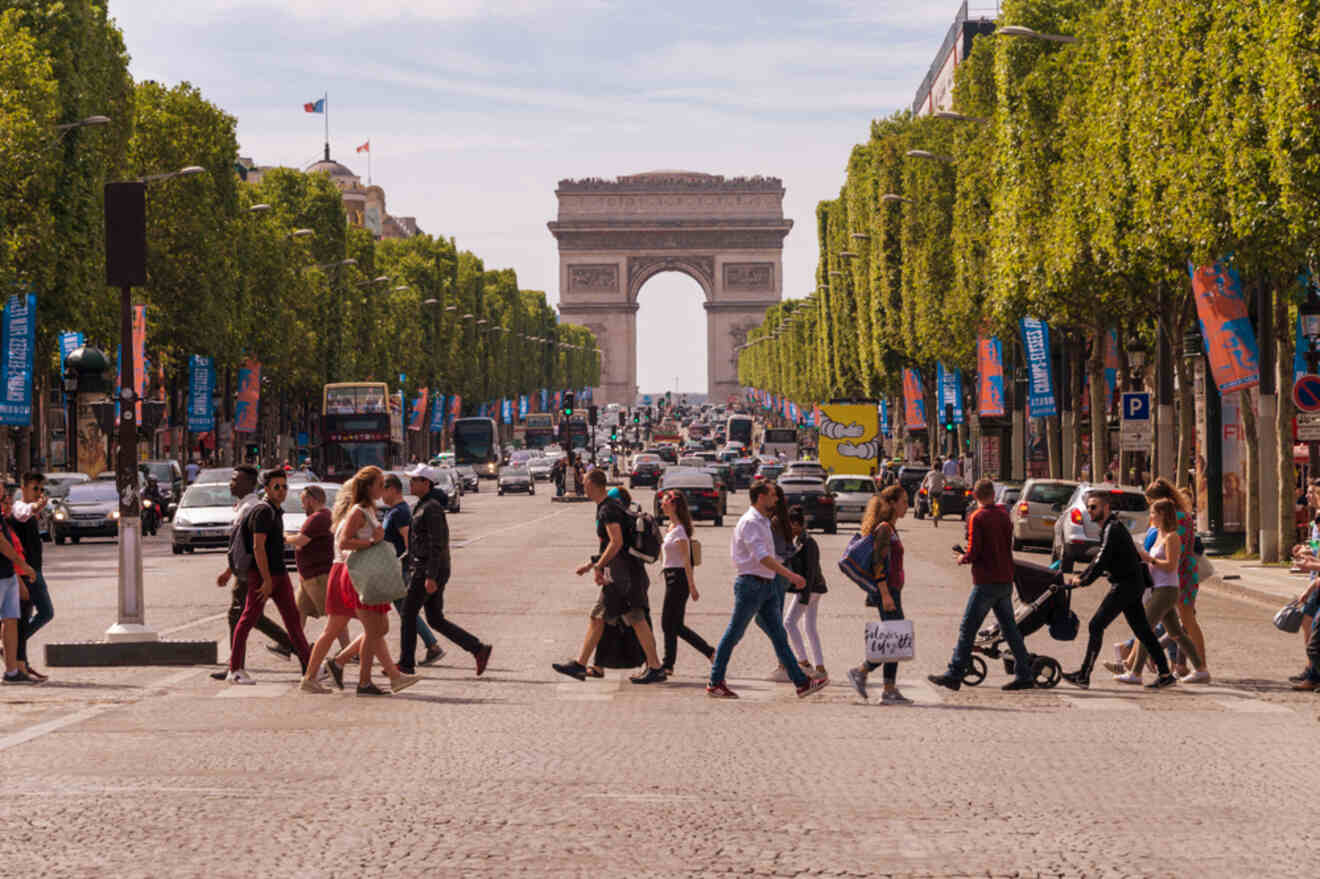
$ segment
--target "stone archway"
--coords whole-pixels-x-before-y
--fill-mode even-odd
[[[738,393],[735,346],[743,343],[749,330],[760,323],[766,309],[782,299],[782,241],[793,225],[782,213],[783,184],[776,178],[733,178],[683,171],[659,171],[610,179],[562,180],[557,188],[558,218],[547,225],[557,240],[560,254],[560,315],[567,321],[583,325],[594,331],[603,354],[601,386],[595,390],[597,402],[632,405],[637,393],[637,297],[644,283],[655,275],[669,270],[684,273],[701,285],[707,317],[708,394],[714,402]]]

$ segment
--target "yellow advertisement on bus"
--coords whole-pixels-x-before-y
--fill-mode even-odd
[[[856,403],[821,403],[818,408],[821,414],[821,423],[817,426],[820,463],[832,474],[868,475],[879,465],[880,446],[878,409],[874,402]]]

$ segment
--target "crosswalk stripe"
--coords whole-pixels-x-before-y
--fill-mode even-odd
[[[1267,714],[1292,713],[1292,709],[1285,705],[1256,699],[1233,698],[1235,699],[1218,699],[1213,701],[1228,710],[1243,713]]]
[[[1133,700],[1115,697],[1101,696],[1060,696],[1061,701],[1072,707],[1083,710],[1104,711],[1134,711],[1141,710],[1139,705]]]

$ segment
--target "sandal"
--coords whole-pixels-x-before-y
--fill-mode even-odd
[[[594,678],[604,678],[604,672],[600,667],[592,665],[594,666],[588,666],[586,670],[586,676]]]

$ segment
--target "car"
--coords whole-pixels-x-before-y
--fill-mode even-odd
[[[930,468],[920,465],[905,464],[898,469],[897,482],[907,493],[909,506],[914,506],[917,492]]]
[[[101,480],[75,484],[70,487],[67,495],[58,501],[54,508],[52,516],[52,535],[56,545],[63,545],[66,539],[76,544],[84,537],[106,537],[117,538],[119,531],[119,496],[114,482]]]
[[[868,476],[846,475],[835,475],[826,480],[826,488],[835,498],[836,522],[861,522],[867,505],[877,490],[874,479]]]
[[[705,459],[694,455],[686,455],[679,458],[677,462],[677,466],[685,468],[693,468],[700,469],[705,467],[706,463]]]
[[[732,469],[730,465],[726,463],[709,463],[704,466],[703,469],[715,475],[717,482],[725,493],[731,490],[732,476]]]
[[[84,483],[92,481],[85,473],[56,471],[43,474],[43,489],[50,502],[41,510],[39,524],[41,536],[44,541],[51,541],[53,533],[53,509],[56,501],[66,497],[71,485]]]
[[[658,485],[654,501],[654,514],[657,521],[664,519],[659,498],[664,491],[675,490],[683,494],[693,520],[711,520],[716,527],[722,526],[725,513],[720,492],[713,475],[700,468],[681,468],[677,467],[665,470]]]
[[[181,498],[171,529],[171,549],[174,554],[191,553],[197,548],[227,548],[235,516],[234,499],[227,484],[197,482],[188,487]]]
[[[658,484],[665,467],[663,460],[658,455],[644,452],[634,455],[631,472],[629,476],[629,489],[634,488],[640,485],[647,485],[654,486]]]
[[[319,482],[320,480],[317,474],[309,468],[304,467],[300,469],[294,469],[286,471],[287,480],[290,485],[301,483],[308,483]]]
[[[817,461],[796,460],[785,465],[783,475],[796,477],[807,476],[819,479],[823,481],[829,478],[830,474],[828,470]]]
[[[995,482],[995,503],[1010,509],[1019,499],[1022,489],[1022,483],[1009,481],[1011,482]]]
[[[527,468],[533,479],[543,481],[548,481],[556,459],[542,455],[535,457],[528,461]]]
[[[1022,486],[1016,503],[1010,503],[1010,517],[1013,525],[1012,548],[1017,551],[1028,545],[1052,548],[1056,521],[1078,485],[1077,481],[1049,479],[1030,479]]]
[[[285,560],[292,571],[295,564],[295,546],[287,539],[299,533],[307,517],[302,506],[301,493],[312,484],[318,485],[326,495],[326,506],[332,509],[341,484],[327,483],[298,482],[290,483],[287,496],[281,508],[283,512],[282,521],[286,537],[285,550]]]
[[[786,503],[789,507],[802,506],[807,528],[822,528],[828,535],[837,533],[837,512],[834,499],[827,488],[825,481],[811,476],[791,476],[787,474],[780,477],[778,484],[784,493]]]
[[[1064,573],[1071,573],[1076,562],[1085,560],[1099,545],[1100,525],[1092,521],[1085,507],[1085,496],[1093,490],[1109,493],[1112,510],[1139,542],[1143,539],[1148,523],[1148,502],[1142,487],[1117,485],[1110,483],[1079,483],[1062,509],[1055,524],[1052,548],[1052,561],[1057,561]]]
[[[233,473],[234,467],[222,467],[218,468],[206,468],[198,471],[197,478],[193,480],[193,485],[206,484],[228,484]]]
[[[436,468],[438,472],[438,481],[434,485],[445,492],[447,501],[446,511],[450,513],[459,513],[461,509],[461,501],[462,491],[461,486],[452,468]],[[411,477],[405,470],[386,471],[386,475],[393,475],[399,478],[404,492],[404,499],[411,508],[415,507],[419,499],[408,493]],[[383,501],[378,500],[376,506],[377,515],[379,520],[383,521],[384,515],[388,510]],[[290,486],[290,495],[295,488]]]
[[[762,460],[757,469],[754,479],[770,482],[776,481],[785,469],[784,465],[776,461],[772,461]]]
[[[454,473],[461,483],[462,490],[466,492],[470,491],[475,493],[479,493],[480,487],[480,478],[475,468],[471,465],[461,465],[453,468]]]
[[[452,467],[455,463],[455,452],[442,452],[430,461],[431,466],[444,467]]]
[[[731,471],[732,487],[735,491],[750,487],[755,477],[755,473],[760,464],[755,459],[747,458],[739,458],[731,463]]]
[[[530,495],[535,495],[535,481],[526,467],[514,464],[508,464],[500,470],[497,478],[498,494],[502,496],[507,492],[524,492]]]
[[[974,503],[970,486],[961,477],[949,476],[945,478],[944,487],[939,499],[941,518],[955,516],[965,521]],[[925,488],[919,488],[914,509],[915,518],[920,519],[933,514],[931,501]]]
[[[185,486],[182,468],[177,461],[171,459],[143,461],[139,463],[139,470],[156,479],[164,506],[165,519],[169,520],[172,516]]]

